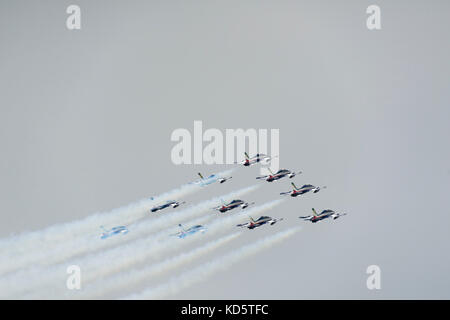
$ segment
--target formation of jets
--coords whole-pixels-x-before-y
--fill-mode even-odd
[[[340,217],[346,215],[346,213],[337,213],[330,209],[323,210],[319,215],[313,207],[313,214],[308,216],[300,216],[299,218],[305,221],[310,221],[313,223],[329,218],[335,220]],[[311,192],[315,194],[321,190],[326,188],[326,186],[321,187],[310,184],[305,184],[298,188],[293,181],[291,183],[293,190],[279,193],[282,195],[288,195],[295,197]],[[273,225],[277,222],[283,220],[283,218],[275,218],[268,216],[262,216],[255,220],[251,216],[249,222],[238,224],[237,227],[241,227],[251,229],[257,228],[266,224]],[[302,171],[297,172],[285,169],[281,169],[274,173],[268,169],[271,174],[256,177],[256,179],[264,180],[271,182],[287,177],[291,179],[297,175],[302,173]],[[227,203],[222,200],[222,204],[211,209],[224,213],[239,207],[245,209],[256,202],[250,203],[240,199],[234,199]],[[217,182],[221,184],[232,178],[231,176],[227,177],[212,174],[205,178],[199,171],[200,179],[190,183],[199,185],[203,187],[211,184]],[[240,164],[247,167],[259,163],[269,163],[272,158],[264,154],[257,154],[251,158],[245,151],[245,159]],[[183,238],[198,233],[204,233],[207,228],[199,224],[186,229],[180,224],[181,231],[171,235],[179,238]],[[105,239],[115,235],[124,234],[128,233],[128,229],[124,226],[116,226],[109,230],[102,227],[103,231],[101,235],[101,239]],[[150,212],[156,212],[169,207],[176,208],[186,202],[184,201],[168,200],[151,208]],[[149,199],[154,201],[154,196]]]

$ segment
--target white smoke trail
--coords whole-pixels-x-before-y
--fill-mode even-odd
[[[219,247],[237,238],[241,233],[235,233],[210,242],[200,247],[198,247],[190,251],[182,253],[174,257],[171,257],[159,263],[140,269],[131,270],[125,274],[120,273],[103,281],[96,281],[91,285],[86,286],[81,293],[81,298],[86,299],[100,297],[100,298],[106,294],[110,294],[115,291],[138,284],[142,281],[150,278],[170,271],[175,268],[179,267],[215,250]]]
[[[133,242],[116,247],[112,249],[95,254],[91,254],[81,258],[72,260],[53,267],[44,269],[40,268],[19,272],[11,276],[0,279],[0,284],[11,288],[8,292],[8,296],[16,297],[19,295],[32,294],[26,298],[42,298],[43,293],[47,291],[46,298],[50,298],[49,293],[58,294],[57,288],[64,292],[67,290],[63,285],[66,278],[65,269],[68,265],[76,264],[83,270],[83,283],[88,284],[98,278],[103,278],[112,274],[123,271],[132,266],[143,262],[147,259],[157,257],[158,254],[162,254],[172,250],[181,248],[196,239],[195,237],[184,239],[180,243],[179,239],[171,238],[167,237],[168,231],[165,230],[149,238],[139,239]],[[227,217],[220,217],[208,227],[208,230],[205,235],[215,234],[215,232],[220,230],[224,225],[243,217],[239,215],[235,217],[231,216]],[[250,211],[255,214],[269,209],[282,202],[282,200],[275,200],[253,208]]]
[[[189,183],[153,198],[141,200],[123,207],[107,212],[93,214],[83,219],[66,223],[53,225],[41,230],[24,233],[5,238],[0,240],[0,254],[7,252],[14,252],[16,256],[26,253],[32,248],[39,248],[43,245],[53,244],[75,238],[83,234],[88,234],[92,232],[92,226],[98,226],[104,224],[114,225],[119,223],[122,224],[130,224],[144,217],[146,213],[151,207],[160,202],[174,198],[179,198],[197,191],[201,189],[201,185],[197,183]],[[217,177],[225,177],[231,174],[234,168],[217,174]]]
[[[100,240],[98,235],[79,236],[71,241],[62,242],[55,246],[53,243],[50,247],[42,245],[38,250],[30,249],[29,252],[18,257],[10,256],[4,253],[5,263],[0,265],[0,275],[9,272],[13,272],[25,267],[29,266],[34,263],[38,266],[43,267],[60,262],[75,256],[119,245],[160,230],[165,227],[179,223],[184,219],[189,219],[198,216],[211,209],[211,206],[215,205],[222,199],[229,199],[246,194],[258,188],[258,186],[254,185],[200,203],[182,210],[160,215],[156,217],[151,217],[147,220],[143,220],[129,227],[130,232],[124,237],[117,236],[106,240]]]
[[[210,276],[219,271],[227,269],[235,263],[244,258],[257,253],[260,251],[268,248],[279,242],[283,241],[297,232],[300,228],[293,228],[286,231],[282,231],[236,250],[213,261],[204,264],[192,270],[171,279],[166,283],[154,288],[150,288],[138,294],[133,294],[124,298],[127,299],[158,299],[176,294],[177,292],[205,279],[208,276]]]

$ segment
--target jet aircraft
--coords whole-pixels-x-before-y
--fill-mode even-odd
[[[334,211],[329,209],[325,210],[324,210],[319,214],[317,214],[316,210],[312,207],[313,215],[307,216],[300,216],[299,218],[306,221],[310,221],[313,223],[329,218],[333,218],[333,220],[335,220],[340,217],[346,215],[346,213],[337,213]]]
[[[101,239],[105,239],[113,236],[119,234],[126,234],[128,233],[128,229],[124,226],[118,226],[111,228],[113,229],[107,230],[103,226],[99,227],[103,230],[103,232],[100,237]]]
[[[269,175],[259,176],[255,178],[258,179],[263,179],[267,181],[268,182],[272,182],[280,179],[287,176],[287,177],[292,178],[296,176],[297,174],[301,174],[302,172],[303,171],[295,172],[285,169],[281,169],[276,172],[277,173],[272,173],[272,172],[268,167],[268,169],[271,174]]]
[[[270,162],[271,158],[270,156],[260,153],[259,153],[252,157],[249,157],[248,153],[244,151],[245,159],[242,161],[238,163],[245,166],[250,166],[261,162],[266,164]]]
[[[205,178],[203,176],[200,172],[198,174],[200,177],[201,178],[193,183],[198,184],[201,186],[206,186],[211,184],[217,181],[220,183],[223,183],[232,178],[232,176],[226,177],[221,177],[215,174],[211,174],[209,177]]]

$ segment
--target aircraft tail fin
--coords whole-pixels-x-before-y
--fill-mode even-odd
[[[318,215],[315,209],[313,207],[312,209],[314,216],[317,216]]]
[[[250,219],[254,224],[255,220],[250,216],[249,217]]]
[[[249,159],[248,153],[246,152],[244,152],[246,160],[247,159]]]
[[[294,183],[295,182],[291,182],[291,184],[294,188],[295,190],[299,190],[298,189]]]
[[[198,172],[198,174],[203,181],[204,178],[200,172]]]

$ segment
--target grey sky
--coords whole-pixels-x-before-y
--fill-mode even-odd
[[[275,299],[346,298],[450,298],[449,215],[447,196],[450,189],[449,109],[450,2],[444,1],[197,1],[4,1],[0,1],[0,133],[0,204],[2,237],[88,216],[96,211],[106,211],[145,197],[155,195],[194,179],[197,172],[213,173],[233,166],[174,166],[170,159],[170,133],[177,128],[193,129],[193,120],[202,120],[205,128],[280,128],[280,166],[305,172],[293,182],[327,185],[328,189],[303,198],[289,199],[270,214],[287,220],[273,227],[278,231],[293,225],[303,225],[303,230],[287,241],[177,294],[174,298],[271,298]],[[210,188],[185,200],[195,202],[257,182],[258,168],[240,168],[230,183]],[[345,218],[312,225],[298,220],[299,215],[310,214],[311,207],[349,212]],[[278,181],[248,195],[249,200],[260,202],[276,198],[290,187],[287,180]],[[66,30],[66,7],[76,2],[82,9],[82,30]],[[382,30],[370,32],[366,27],[366,7],[372,3],[381,6]],[[382,290],[366,290],[366,268],[373,263],[382,269]],[[245,235],[204,259],[209,259],[270,232],[269,227]]]

